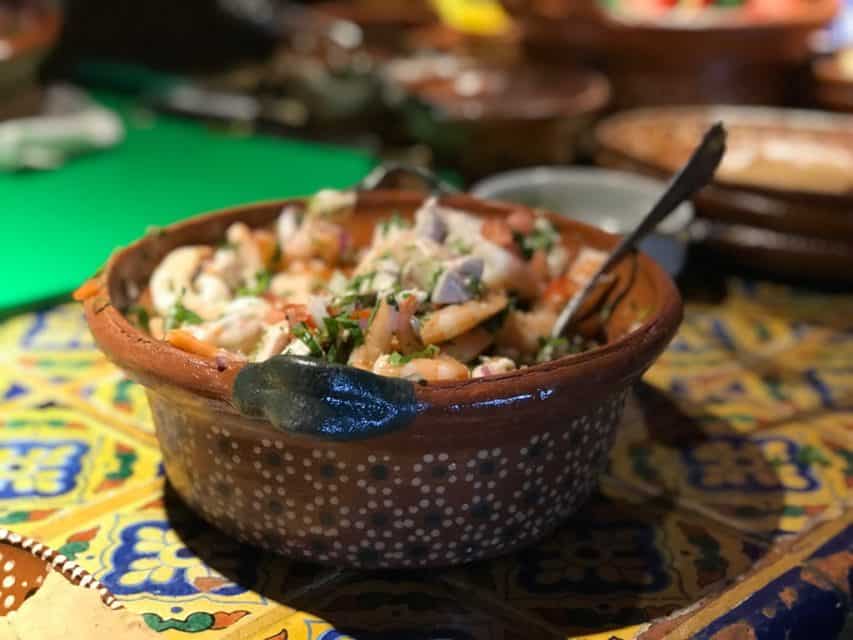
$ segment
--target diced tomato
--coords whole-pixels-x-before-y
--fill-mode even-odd
[[[292,326],[302,322],[313,328],[317,327],[311,315],[308,310],[306,305],[298,304],[285,304],[283,307],[283,311],[287,320]]]
[[[607,256],[605,252],[587,247],[583,247],[569,269],[568,275],[574,282],[581,286],[591,279],[594,274],[606,260]]]
[[[484,221],[481,232],[483,237],[497,245],[507,248],[514,246],[514,239],[512,230],[506,221],[494,218]]]
[[[542,250],[537,250],[533,255],[529,263],[529,268],[536,280],[542,282],[547,281],[550,275],[546,252]]]
[[[287,315],[283,309],[278,309],[274,307],[271,307],[264,317],[265,322],[270,324],[274,324],[282,321],[287,319]]]
[[[546,304],[557,307],[561,306],[567,302],[580,288],[572,279],[567,276],[562,276],[552,280],[548,285],[543,295],[543,300]]]
[[[372,313],[372,309],[366,308],[354,310],[350,315],[350,317],[355,320],[368,320]]]
[[[518,209],[508,216],[506,221],[509,227],[514,231],[524,234],[530,234],[534,229],[535,217],[530,211]]]

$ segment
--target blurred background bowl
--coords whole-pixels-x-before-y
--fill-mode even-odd
[[[497,171],[518,167],[570,163],[575,159],[595,118],[607,105],[610,95],[609,83],[601,73],[569,65],[559,70],[528,64],[510,67],[463,61],[452,74],[424,68],[417,77],[389,70],[388,80],[404,98],[400,107],[406,128],[413,139],[432,148],[438,160],[462,171],[466,176],[481,177]]]
[[[39,67],[56,42],[60,31],[60,10],[52,3],[36,0],[24,2],[13,2],[0,4],[0,120],[34,114],[39,110],[41,103],[41,91],[38,81]]]
[[[567,217],[593,225],[611,233],[623,235],[634,229],[666,188],[665,182],[642,176],[618,171],[590,168],[538,167],[499,174],[475,184],[471,191],[476,197],[512,202],[556,212]],[[688,229],[694,217],[693,205],[688,202],[682,204],[663,224],[640,245],[641,249],[655,259],[673,276],[680,272],[686,260],[689,236]]]
[[[653,15],[641,15],[605,10],[594,0],[503,0],[503,4],[523,28],[525,50],[532,59],[551,61],[576,60],[604,71],[614,86],[614,107],[625,108],[648,105],[712,103],[753,104],[776,104],[798,99],[802,93],[794,77],[807,64],[810,56],[810,40],[816,31],[830,22],[838,8],[838,0],[797,0],[792,2],[762,3],[761,10],[704,8],[700,11],[674,11]]]

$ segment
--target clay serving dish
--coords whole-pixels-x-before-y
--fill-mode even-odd
[[[113,609],[120,609],[121,605],[106,587],[76,563],[41,543],[5,529],[0,529],[0,616],[4,616],[10,612],[18,609],[24,601],[37,591],[51,569],[59,573],[71,583],[82,587],[97,590],[104,604]]]
[[[666,15],[632,16],[603,10],[596,0],[503,0],[502,4],[514,15],[524,32],[525,47],[532,58],[545,61],[575,59],[602,69],[613,84],[615,106],[620,109],[641,106],[724,102],[734,104],[780,104],[797,98],[796,72],[809,61],[811,35],[831,20],[838,8],[838,0],[799,0],[775,9],[771,3],[763,3],[762,10],[773,9],[773,15],[752,15],[742,10],[701,10],[679,20],[686,12],[673,11]]]
[[[504,375],[453,383],[418,384],[312,360],[281,356],[253,365],[186,354],[136,329],[122,314],[165,253],[182,244],[218,242],[228,225],[239,220],[253,226],[271,223],[284,205],[301,201],[283,201],[233,208],[183,222],[146,237],[115,254],[95,281],[97,292],[84,303],[86,317],[97,342],[109,358],[146,386],[168,477],[179,495],[208,521],[237,538],[296,558],[358,568],[447,566],[501,554],[543,537],[574,511],[594,487],[606,460],[629,388],[653,362],[673,336],[682,315],[679,294],[664,271],[642,254],[621,264],[608,302],[615,307],[605,326],[607,344],[593,350]],[[367,244],[375,222],[395,212],[409,217],[424,199],[421,193],[395,191],[361,192],[350,230],[356,244]],[[570,251],[583,244],[608,249],[618,238],[598,229],[551,215]],[[485,217],[502,217],[519,207],[452,195],[443,202]]]
[[[613,116],[598,124],[596,135],[598,163],[613,168],[635,171],[658,177],[668,177],[689,153],[689,145],[699,139],[703,127],[720,119],[729,131],[727,155],[714,183],[696,196],[697,213],[715,223],[706,241],[740,262],[759,265],[780,273],[806,272],[815,277],[849,280],[853,277],[853,193],[848,186],[853,182],[853,117],[824,112],[752,107],[676,107],[663,109],[638,109]],[[743,172],[732,169],[746,155],[763,144],[770,160],[752,165]]]
[[[606,78],[597,72],[564,65],[560,70],[526,64],[506,66],[473,63],[468,61],[457,74],[423,74],[415,80],[390,70],[387,78],[406,96],[402,110],[408,132],[415,139],[430,146],[440,157],[470,176],[482,176],[498,171],[522,166],[569,163],[576,157],[583,133],[588,130],[595,117],[609,103],[610,91]]]

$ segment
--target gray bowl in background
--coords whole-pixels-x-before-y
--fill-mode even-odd
[[[647,177],[616,171],[593,168],[563,167],[539,167],[500,173],[475,184],[470,192],[477,197],[517,203],[548,210],[598,227],[610,232],[624,235],[635,227],[665,189],[665,183]],[[657,261],[673,276],[679,273],[685,262],[688,242],[688,229],[694,217],[694,207],[689,202],[683,204],[660,225],[656,233],[650,234],[639,247]]]

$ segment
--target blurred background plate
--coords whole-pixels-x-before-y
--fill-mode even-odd
[[[498,174],[474,185],[471,192],[479,197],[518,203],[559,213],[567,217],[599,227],[609,232],[623,235],[634,229],[648,212],[666,188],[666,183],[643,176],[618,171],[590,168],[537,167]],[[654,258],[672,275],[678,275],[685,262],[688,244],[688,229],[694,217],[693,206],[688,202],[683,204],[660,225],[657,232],[649,235],[639,247]]]

